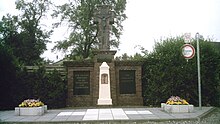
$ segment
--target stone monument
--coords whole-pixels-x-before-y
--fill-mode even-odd
[[[110,82],[109,67],[106,62],[103,62],[101,66],[100,67],[99,82],[99,97],[97,106],[98,105],[112,105],[112,102],[110,88]]]
[[[110,10],[112,8],[108,5],[99,5],[98,4],[97,9],[95,13],[95,19],[94,21],[97,25],[98,23],[98,34],[99,46],[99,50],[110,50],[109,33],[110,35],[110,24],[113,24],[114,22],[114,12]]]
[[[107,63],[105,62],[109,59],[103,56],[111,55],[110,56],[110,62],[112,58],[113,60],[114,54],[117,52],[113,51],[110,51],[110,43],[109,39],[110,29],[110,24],[113,24],[114,22],[114,18],[113,20],[114,14],[111,10],[111,7],[108,5],[98,5],[95,14],[95,19],[94,21],[97,25],[98,23],[98,34],[99,46],[99,50],[96,56],[102,60],[102,63],[99,70],[99,96],[97,105],[112,105],[111,93],[110,86],[110,80],[109,67]],[[110,53],[113,52],[113,54]]]
[[[138,106],[143,105],[142,90],[142,83],[141,78],[142,66],[141,66],[143,62],[139,61],[118,61],[114,59],[114,55],[118,51],[110,49],[111,42],[110,41],[110,34],[111,26],[114,22],[114,13],[109,5],[98,5],[96,10],[94,14],[94,21],[97,25],[97,29],[99,45],[99,50],[93,51],[94,55],[94,59],[79,60],[75,60],[65,61],[64,64],[66,66],[68,77],[68,84],[67,102],[67,106],[79,106],[83,107],[88,106],[100,106],[104,107],[105,105],[120,106]]]

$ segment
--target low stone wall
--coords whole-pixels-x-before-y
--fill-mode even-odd
[[[46,111],[47,113],[47,105],[43,105],[45,106],[37,107],[15,107],[15,115],[22,116],[27,116],[25,115],[29,116],[33,116],[37,115],[35,116],[43,115]]]

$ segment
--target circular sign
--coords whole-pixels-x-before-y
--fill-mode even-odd
[[[192,45],[188,44],[184,44],[182,48],[182,53],[184,57],[184,58],[189,59],[193,58],[195,54],[195,49]]]

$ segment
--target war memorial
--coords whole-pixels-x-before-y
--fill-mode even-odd
[[[70,60],[62,62],[67,72],[67,108],[63,109],[47,110],[47,105],[43,105],[42,107],[34,107],[28,108],[16,107],[14,111],[0,111],[0,122],[7,123],[81,123],[123,123],[161,123],[175,123],[176,121],[182,123],[206,123],[208,114],[214,111],[215,107],[204,107],[201,109],[188,104],[185,100],[180,99],[178,102],[183,102],[185,105],[170,105],[166,103],[161,103],[161,108],[148,108],[143,106],[142,87],[142,61],[118,61],[113,58],[117,51],[110,49],[110,34],[111,26],[114,22],[114,12],[111,11],[111,7],[107,5],[102,5],[97,7],[97,11],[95,13],[95,17],[94,21],[98,27],[98,32],[99,48],[97,51],[93,51],[94,59],[90,60]],[[218,121],[219,114],[217,111],[217,116],[211,117]],[[177,102],[171,99],[166,102]]]
[[[99,50],[93,52],[94,56],[94,60],[74,61],[65,61],[63,65],[67,68],[68,82],[68,91],[67,106],[98,106],[102,105],[113,106],[127,106],[125,105],[134,106],[139,106],[143,105],[142,91],[141,72],[142,72],[141,68],[142,62],[124,61],[114,61],[114,55],[118,52],[114,50],[110,50],[110,44],[109,35],[111,26],[114,22],[114,12],[111,11],[110,6],[106,5],[98,6],[95,16],[94,22],[98,25],[98,30]]]

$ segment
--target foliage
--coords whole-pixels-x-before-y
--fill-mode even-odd
[[[121,23],[126,19],[126,15],[124,13],[126,5],[126,0],[113,0],[109,1],[97,0],[75,0],[58,7],[58,9],[54,12],[53,16],[56,17],[61,17],[62,22],[66,21],[68,23],[68,27],[72,30],[69,36],[69,38],[63,41],[57,41],[57,45],[55,46],[53,50],[61,50],[66,51],[70,49],[71,49],[71,55],[70,57],[74,58],[77,56],[81,58],[85,58],[90,57],[92,56],[91,51],[98,48],[97,31],[97,25],[93,23],[94,19],[94,14],[96,5],[103,4],[107,4],[112,6],[113,11],[114,11],[116,16],[114,25],[112,27],[112,31],[110,32],[111,38],[112,39],[110,43],[111,47],[118,47],[119,43],[119,40],[123,27]],[[59,22],[53,25],[56,27],[62,24]]]
[[[175,38],[167,38],[167,39],[157,43],[156,44],[153,52],[149,54],[143,67],[143,89],[144,93],[143,94],[145,101],[145,105],[153,105],[158,106],[162,102],[166,101],[169,96],[177,95],[184,98],[191,103],[198,106],[198,92],[197,65],[196,56],[192,59],[187,62],[181,54],[181,47],[184,43],[183,39],[179,37]],[[215,47],[209,42],[212,40],[200,40],[200,53],[201,73],[202,95],[202,101],[203,105],[212,105],[219,106],[219,92],[217,88],[220,86],[219,81],[219,72],[220,56],[219,51],[217,51]],[[196,44],[194,40],[191,44],[195,47]]]
[[[9,81],[8,82],[3,83],[1,81],[1,100],[2,98],[1,104],[0,102],[2,108],[0,109],[14,109],[13,107],[17,106],[20,103],[25,99],[29,99],[30,98],[35,99],[39,99],[49,106],[49,108],[59,108],[67,106],[65,102],[66,98],[66,81],[64,77],[56,70],[54,70],[50,72],[46,71],[46,67],[41,67],[37,70],[32,71],[34,72],[28,72],[26,68],[24,68],[16,73],[12,80],[15,82],[10,82],[10,78],[4,79]],[[7,96],[4,94],[8,94]]]
[[[49,106],[49,108],[57,108],[66,107],[66,102],[67,86],[67,82],[66,78],[63,78],[59,72],[60,71],[55,70],[54,71],[48,74],[48,82],[47,89],[48,91],[47,98],[44,98],[45,104],[46,102]]]
[[[125,53],[120,56],[118,56],[114,59],[119,60],[144,60],[145,56],[141,55],[143,54],[137,53],[136,54],[132,56],[133,55],[130,56],[126,54],[128,53]]]
[[[137,52],[133,55],[129,55],[131,56],[127,55],[127,53],[122,54],[121,56],[118,56],[114,59],[119,60],[141,60],[141,61],[145,59],[148,55],[148,50],[147,50],[143,47],[139,45],[138,45],[134,48],[137,48],[138,47],[140,51],[140,53],[137,53]]]
[[[47,72],[45,67],[41,67],[38,69],[31,73],[29,72],[24,72],[21,77],[22,77],[23,86],[27,87],[24,89],[26,89],[24,97],[27,98],[33,98],[42,100],[46,104],[47,104],[49,108],[56,108],[65,107],[66,93],[66,82],[65,80],[57,70],[53,70],[52,72]]]
[[[0,109],[4,109],[1,107],[8,108],[9,108],[13,106],[13,102],[14,89],[13,91],[12,86],[16,87],[17,86],[16,79],[16,73],[17,65],[16,60],[12,53],[12,50],[10,48],[5,45],[0,41],[0,98],[1,100],[0,105]]]
[[[43,59],[39,56],[46,50],[46,43],[49,42],[49,36],[51,35],[52,31],[47,31],[42,29],[41,21],[47,12],[49,8],[50,2],[47,0],[35,0],[28,2],[27,2],[23,0],[20,0],[16,1],[16,9],[20,10],[21,14],[21,15],[16,16],[12,16],[8,14],[2,18],[0,28],[0,36],[1,41],[2,41],[11,48],[14,55],[20,62],[21,63],[25,65],[35,65],[41,63]]]

